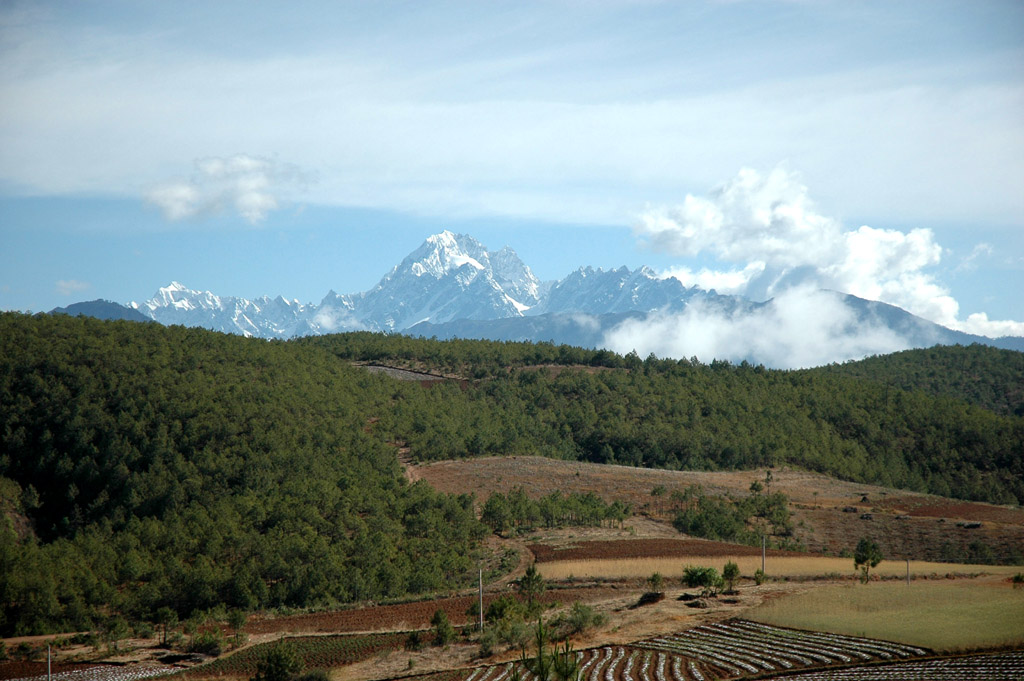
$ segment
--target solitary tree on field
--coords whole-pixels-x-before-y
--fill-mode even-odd
[[[731,594],[734,590],[735,582],[740,576],[740,571],[737,564],[732,561],[728,561],[723,568],[722,577],[726,592]]]
[[[854,552],[855,570],[861,570],[861,581],[865,583],[869,580],[869,571],[880,563],[883,558],[880,548],[877,543],[866,537],[861,537]]]
[[[446,612],[442,609],[437,609],[432,618],[431,623],[434,627],[435,633],[434,645],[439,646],[447,646],[455,637],[455,631],[448,618]]]
[[[535,564],[531,564],[527,569],[524,575],[518,580],[517,585],[519,593],[526,598],[528,609],[533,610],[536,598],[542,594],[546,587],[544,580],[537,570]]]

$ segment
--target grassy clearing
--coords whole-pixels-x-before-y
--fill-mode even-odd
[[[545,579],[558,580],[570,578],[646,578],[656,571],[669,578],[681,576],[685,565],[710,566],[720,570],[730,560],[737,563],[743,576],[750,577],[761,567],[761,556],[693,556],[681,558],[610,559],[563,561],[538,563],[538,570]],[[770,577],[809,577],[833,575],[853,576],[855,572],[853,558],[802,556],[798,557],[767,557],[766,574]],[[1021,571],[1019,566],[968,565],[919,561],[910,561],[911,576],[945,575],[949,573],[964,574],[981,573],[1010,576]],[[887,577],[899,577],[906,575],[906,563],[902,561],[883,561],[871,573]]]
[[[1000,584],[969,581],[944,582],[920,581],[908,585],[899,582],[824,586],[768,602],[746,614],[751,619],[772,624],[891,640],[947,651],[951,651],[1000,646],[1024,646],[1024,590],[1015,590]]]

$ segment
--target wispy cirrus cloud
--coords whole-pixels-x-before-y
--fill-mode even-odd
[[[252,225],[262,222],[270,212],[279,208],[282,195],[305,182],[305,177],[297,167],[269,158],[238,154],[227,158],[213,157],[195,160],[195,170],[190,178],[169,181],[152,187],[146,194],[146,200],[161,209],[166,219],[173,221],[188,219],[230,210],[235,212]]]
[[[55,284],[55,288],[58,294],[63,296],[67,296],[82,292],[91,288],[91,283],[71,279],[67,280],[58,280]]]

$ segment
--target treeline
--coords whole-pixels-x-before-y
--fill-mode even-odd
[[[1024,503],[1024,417],[999,414],[958,398],[899,388],[879,381],[847,376],[837,371],[773,371],[757,366],[716,361],[645,359],[553,345],[478,341],[441,341],[375,334],[350,334],[303,339],[302,344],[322,347],[347,360],[386,360],[388,346],[394,343],[396,363],[410,363],[423,368],[456,369],[463,348],[486,376],[466,387],[451,382],[424,391],[410,385],[378,425],[395,440],[406,442],[415,458],[426,460],[493,454],[540,454],[557,458],[674,469],[731,469],[790,465],[856,481],[995,503]],[[952,348],[952,352],[979,352],[978,348]]]
[[[257,341],[195,329],[67,317],[2,314],[0,318],[0,547],[0,635],[90,630],[114,613],[135,621],[152,619],[161,607],[170,607],[183,618],[217,606],[246,609],[324,605],[448,589],[468,578],[485,527],[476,519],[473,498],[438,495],[424,484],[406,484],[393,449],[372,432],[372,417],[390,408],[395,381],[354,368],[315,347]]]
[[[517,486],[507,494],[495,491],[484,503],[480,520],[497,532],[504,534],[514,529],[518,531],[532,529],[542,524],[548,528],[564,526],[601,526],[607,524],[620,524],[631,515],[630,506],[619,501],[607,503],[592,492],[563,495],[557,491],[533,501],[521,486]]]

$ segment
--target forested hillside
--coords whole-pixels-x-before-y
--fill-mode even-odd
[[[166,605],[182,616],[213,607],[309,606],[424,592],[458,584],[475,565],[475,542],[486,531],[473,514],[474,499],[445,497],[403,481],[395,447],[402,442],[421,460],[466,456],[527,454],[668,468],[737,468],[767,465],[798,466],[850,479],[998,502],[1024,502],[1024,418],[836,372],[784,372],[718,362],[659,360],[546,344],[430,340],[362,333],[281,342],[254,340],[189,328],[7,313],[0,315],[0,510],[0,633],[89,628],[110,612],[145,620]],[[466,377],[429,386],[399,381],[352,366],[358,359]]]
[[[964,346],[937,346],[927,349],[911,350],[809,370],[813,373],[830,373],[873,380],[904,390],[921,390],[932,395],[941,395],[963,400],[1001,414],[1024,416],[1024,353],[978,345]]]
[[[0,318],[0,477],[7,510],[28,518],[38,537],[19,540],[9,522],[0,525],[0,632],[4,634],[92,628],[108,605],[132,619],[148,619],[164,605],[184,616],[220,604],[247,609],[279,605],[308,606],[431,591],[459,583],[473,565],[473,545],[485,530],[473,514],[470,499],[442,497],[423,485],[406,485],[392,449],[372,434],[371,418],[387,408],[395,382],[349,366],[316,348],[244,339],[203,330],[69,317],[2,314]]]
[[[348,360],[397,361],[480,378],[466,391],[454,383],[440,384],[428,393],[409,393],[379,426],[408,444],[414,456],[424,460],[484,454],[540,454],[554,457],[652,467],[703,469],[793,465],[847,479],[991,502],[1020,504],[1024,499],[1024,417],[1001,415],[958,399],[895,388],[882,382],[817,371],[780,371],[716,361],[707,366],[694,360],[663,360],[543,344],[427,340],[369,334],[350,334],[306,339],[299,342],[326,348]],[[1017,370],[1018,383],[1024,382],[1024,371]]]

